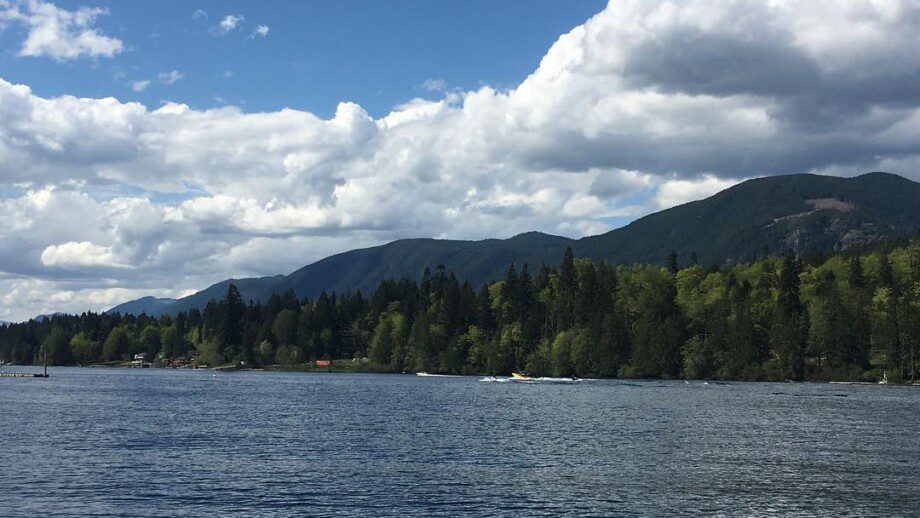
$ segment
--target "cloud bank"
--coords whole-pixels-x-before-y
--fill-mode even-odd
[[[331,253],[408,236],[478,238],[509,235],[534,229],[576,236],[608,230],[613,217],[632,216],[703,197],[746,177],[798,172],[856,173],[881,168],[916,178],[920,154],[920,88],[920,2],[906,0],[712,1],[660,2],[620,0],[556,41],[533,73],[511,90],[443,91],[441,99],[413,99],[376,120],[355,103],[341,102],[331,120],[293,109],[248,114],[233,106],[203,111],[171,103],[155,109],[114,99],[41,98],[24,85],[0,84],[0,293],[17,293],[1,298],[0,319],[12,320],[51,310],[98,309],[141,294],[174,295],[226,277],[284,273]]]

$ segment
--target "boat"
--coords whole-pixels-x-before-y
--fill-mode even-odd
[[[524,374],[516,372],[512,372],[511,375],[511,379],[515,381],[533,381],[533,378],[530,377]]]
[[[879,381],[878,384],[888,384],[889,382],[888,378],[887,377],[887,373],[883,373],[883,377],[882,380]]]

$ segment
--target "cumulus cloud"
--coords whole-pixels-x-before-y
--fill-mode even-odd
[[[664,209],[672,207],[711,196],[740,182],[731,178],[724,179],[711,175],[703,175],[699,178],[674,180],[668,180],[661,184],[657,191],[655,198],[657,208]]]
[[[227,33],[232,31],[236,29],[243,22],[244,18],[242,15],[234,14],[227,14],[219,23],[219,31],[222,33]]]
[[[83,57],[112,57],[123,50],[124,46],[121,40],[102,34],[95,26],[96,20],[99,16],[108,14],[107,9],[99,8],[81,7],[73,12],[58,7],[52,3],[39,0],[0,0],[0,23],[5,22],[17,23],[26,27],[28,32],[19,52],[19,56],[36,57],[46,56],[59,61],[76,59]]]
[[[911,51],[920,45],[920,5],[912,1],[833,0],[713,2],[690,0],[681,3],[621,0],[557,40],[532,74],[511,90],[452,91],[439,100],[412,99],[376,119],[355,103],[342,102],[328,120],[296,109],[249,114],[232,105],[203,111],[170,102],[156,109],[112,99],[42,98],[25,86],[0,81],[0,188],[0,220],[0,277],[46,283],[15,286],[22,293],[74,292],[66,307],[88,302],[95,291],[127,294],[153,287],[180,292],[231,276],[272,274],[291,270],[330,253],[411,236],[466,238],[501,237],[534,229],[577,236],[609,230],[609,217],[636,215],[707,196],[742,179],[773,174],[815,171],[849,174],[882,168],[913,176],[920,161],[920,55]],[[0,318],[25,315],[35,304],[0,308]]]
[[[266,37],[270,31],[270,27],[267,25],[258,25],[253,31],[250,35],[250,39],[257,37],[257,36],[262,37]]]
[[[58,245],[51,245],[44,250],[41,255],[41,263],[46,266],[82,267],[87,266],[120,267],[110,248],[97,245],[87,241],[82,242],[69,242]]]

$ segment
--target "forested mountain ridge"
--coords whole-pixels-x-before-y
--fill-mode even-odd
[[[236,285],[245,301],[266,301],[272,293],[280,294],[292,288],[298,297],[314,297],[323,292],[372,292],[382,280],[406,277],[418,279],[426,267],[432,269],[441,264],[453,270],[458,277],[477,285],[501,277],[511,262],[535,264],[558,262],[563,250],[572,240],[531,231],[508,239],[491,239],[479,241],[424,239],[403,239],[382,246],[353,250],[328,257],[304,267],[286,276],[239,279],[227,279],[181,300],[150,315],[173,314],[193,308],[201,309],[210,300],[222,297],[230,283]]]
[[[760,178],[743,182],[706,199],[688,203],[641,218],[626,226],[601,235],[583,238],[572,245],[576,255],[623,264],[644,262],[659,263],[672,251],[685,258],[695,253],[702,264],[715,264],[749,262],[763,256],[764,247],[777,252],[788,249],[805,256],[820,255],[880,241],[912,236],[920,232],[920,184],[896,175],[885,173],[871,173],[852,178],[844,178],[805,174]]]
[[[176,299],[168,298],[158,298],[150,296],[146,296],[141,298],[124,303],[114,307],[106,312],[110,313],[135,314],[145,313],[152,314],[158,314],[164,308],[176,302]]]
[[[509,238],[474,241],[426,239],[406,239],[379,246],[340,253],[310,264],[288,275],[259,278],[226,280],[148,314],[173,314],[193,308],[202,309],[208,300],[221,298],[231,281],[237,286],[244,300],[265,301],[270,295],[293,289],[297,297],[316,297],[322,292],[372,291],[382,280],[406,277],[419,279],[424,269],[444,265],[460,279],[478,285],[502,277],[509,263],[558,266],[563,248],[571,246],[576,256],[622,264],[648,263],[661,265],[672,251],[684,265],[693,255],[704,265],[749,262],[764,255],[764,249],[777,252],[788,249],[805,256],[820,255],[886,240],[905,238],[920,233],[920,184],[889,173],[870,173],[850,179],[806,174],[768,177],[746,181],[706,199],[684,204],[643,217],[624,227],[599,235],[575,240],[534,232]]]

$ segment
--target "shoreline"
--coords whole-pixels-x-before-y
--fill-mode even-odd
[[[450,374],[419,372],[398,372],[371,366],[349,365],[344,362],[330,366],[318,367],[308,364],[284,365],[273,365],[258,367],[241,367],[230,365],[211,367],[175,367],[151,365],[146,367],[108,362],[83,365],[61,365],[52,367],[99,369],[128,369],[132,370],[143,369],[191,371],[238,372],[254,371],[259,372],[355,374],[376,374],[426,377],[424,374],[431,374],[427,377],[449,378],[472,378],[493,377],[501,379],[510,378],[510,374],[502,374],[494,375],[482,373],[472,374]],[[695,378],[610,377],[601,377],[597,378],[575,378],[579,381],[683,381],[689,383],[723,384],[730,383],[777,383],[886,386],[920,387],[920,380],[901,382],[889,381],[885,382],[856,380],[821,380],[815,379],[793,380]],[[29,377],[32,373],[23,373],[0,369],[0,373],[25,375],[17,377]],[[2,367],[17,367],[38,368],[42,366],[6,364]],[[535,376],[536,379],[547,376]]]

